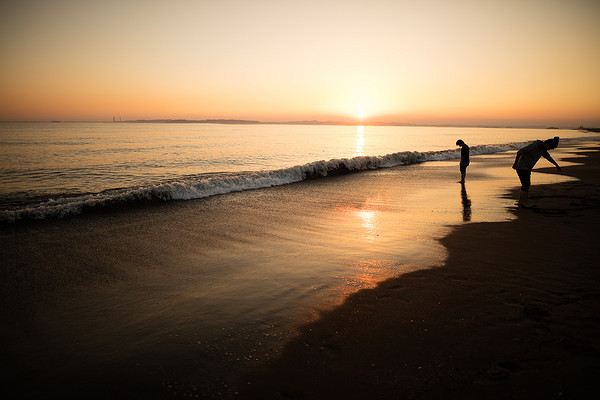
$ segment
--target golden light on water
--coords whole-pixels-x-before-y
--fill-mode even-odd
[[[347,298],[350,294],[362,289],[366,289],[374,287],[383,280],[394,276],[399,267],[396,262],[390,260],[370,258],[362,258],[354,260],[347,265],[347,268],[353,271],[352,276],[346,279],[343,285],[340,286],[338,292],[334,294],[334,302],[338,303]]]
[[[356,223],[355,227],[358,231],[361,239],[368,245],[372,245],[376,242],[380,232],[380,214],[384,211],[381,196],[377,196],[372,198],[369,198],[359,207],[351,205],[340,205],[336,207],[336,211],[346,215],[354,217]]]
[[[358,156],[363,156],[364,154],[364,150],[365,142],[364,133],[365,131],[364,126],[357,126],[356,133],[356,144],[355,149],[357,157]]]
[[[364,230],[363,238],[368,242],[374,242],[376,238],[377,234],[377,211],[371,210],[356,210],[355,215],[359,217],[362,223]]]
[[[368,198],[360,208],[354,211],[354,215],[359,218],[363,231],[363,239],[368,243],[374,243],[379,236],[380,230],[380,224],[381,214],[383,210],[382,200],[381,195],[373,198]]]

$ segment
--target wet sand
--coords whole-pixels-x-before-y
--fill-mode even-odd
[[[455,227],[441,242],[449,252],[443,268],[417,271],[385,281],[376,288],[353,293],[340,307],[323,312],[320,319],[304,327],[300,336],[287,345],[281,355],[266,369],[245,375],[239,379],[242,398],[330,399],[336,398],[427,399],[592,399],[600,395],[600,253],[598,244],[600,216],[600,154],[597,145],[579,151],[585,157],[571,160],[579,164],[564,168],[562,173],[581,180],[547,185],[537,184],[540,174],[533,174],[530,202],[537,208],[513,210],[518,219],[503,222],[473,223]],[[555,168],[544,168],[537,171],[555,174]],[[515,200],[518,193],[514,190],[506,195]]]
[[[448,347],[474,345],[462,359],[468,364],[488,334],[479,334],[468,325],[474,317],[489,321],[508,305],[528,323],[522,312],[537,313],[527,291],[512,293],[527,282],[519,275],[512,276],[522,254],[530,254],[527,245],[547,229],[539,221],[555,221],[581,233],[583,245],[592,239],[582,234],[595,227],[580,217],[565,222],[566,215],[580,209],[555,196],[543,195],[541,183],[576,184],[567,175],[533,174],[532,201],[561,203],[519,215],[518,227],[531,217],[531,233],[512,229],[514,196],[502,196],[517,184],[516,174],[507,167],[515,155],[508,153],[472,157],[465,187],[459,186],[457,160],[434,162],[347,175],[193,201],[170,203],[4,227],[1,233],[0,330],[7,393],[24,399],[54,395],[64,398],[176,398],[271,397],[281,393],[310,397],[347,396],[348,376],[356,377],[352,393],[369,394],[373,388],[385,396],[427,392],[410,382],[421,379],[412,372],[429,368],[441,377],[455,376],[462,367],[448,362]],[[257,370],[272,359],[281,373],[270,371],[250,380],[255,384],[235,385],[246,370]],[[417,348],[434,331],[439,333],[433,344],[444,361],[434,364],[435,356]],[[428,268],[438,269],[410,274],[407,283],[386,281],[380,288],[345,297],[361,289],[372,288],[385,279]],[[582,159],[566,160],[578,147],[560,146],[555,157],[563,165],[574,165]],[[487,239],[516,248],[510,252],[497,248],[489,260],[482,260]],[[595,204],[595,192],[589,188],[572,200],[584,204],[582,214]],[[573,288],[552,289],[556,298],[576,296]],[[500,295],[485,293],[505,290],[512,303],[494,302]],[[499,282],[504,273],[515,282],[507,289]],[[332,369],[311,367],[325,361]],[[458,309],[435,308],[438,302]],[[456,266],[456,257],[471,264]],[[577,257],[591,257],[590,253],[578,251]],[[499,228],[489,225],[483,221],[497,221]],[[560,184],[543,190],[562,190]],[[574,234],[566,230],[559,239]],[[444,362],[448,370],[435,369]],[[575,166],[571,171],[588,171]]]

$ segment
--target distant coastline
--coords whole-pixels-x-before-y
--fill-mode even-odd
[[[35,123],[100,123],[146,123],[150,124],[155,123],[190,124],[218,124],[241,125],[303,125],[326,126],[387,126],[410,127],[437,127],[460,128],[491,128],[514,129],[544,129],[555,130],[559,129],[576,130],[598,133],[600,133],[600,128],[580,126],[578,127],[564,127],[537,125],[497,125],[475,124],[427,124],[396,122],[364,121],[328,121],[310,120],[288,121],[268,121],[233,119],[204,119],[200,120],[192,119],[139,119],[135,120],[91,121],[63,121],[59,120],[43,121],[0,121],[7,123],[12,122]]]
[[[588,128],[581,126],[576,130],[582,130],[591,132],[600,133],[600,128]]]
[[[153,119],[151,120],[142,119],[138,120],[132,120],[122,121],[125,123],[202,123],[225,124],[262,124],[262,122],[253,120],[247,120],[225,119],[212,119],[198,120],[176,119]]]
[[[287,121],[269,122],[254,120],[223,119],[210,119],[198,120],[176,119],[156,119],[148,120],[143,119],[139,120],[132,120],[124,121],[122,122],[135,123],[199,123],[222,124],[252,124],[275,125],[363,125],[360,123],[337,121],[320,121],[316,120],[298,121]],[[396,125],[398,124],[380,123],[367,123],[364,125]]]
[[[350,126],[396,126],[417,127],[421,126],[426,127],[462,127],[491,128],[520,129],[565,129],[580,130],[594,132],[600,132],[600,128],[588,128],[581,126],[577,128],[569,127],[541,126],[542,125],[530,126],[490,125],[445,124],[418,124],[398,122],[385,122],[369,121],[359,122],[337,121],[304,120],[298,121],[283,121],[269,122],[254,120],[220,119],[189,120],[187,119],[153,119],[151,120],[141,119],[139,120],[131,120],[123,121],[123,123],[195,123],[218,124],[238,124],[245,125],[249,124],[264,125],[327,125]]]

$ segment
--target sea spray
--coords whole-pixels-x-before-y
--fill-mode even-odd
[[[17,208],[2,210],[0,214],[0,222],[7,223],[28,219],[60,218],[89,211],[152,202],[198,199],[235,192],[283,185],[306,180],[376,169],[393,167],[429,161],[438,161],[456,158],[460,155],[458,149],[422,152],[407,151],[378,156],[365,156],[317,161],[287,168],[267,171],[214,174],[202,174],[145,186],[109,190],[77,196],[52,199],[39,203]],[[518,149],[529,142],[516,142],[505,144],[471,146],[471,155],[487,154]]]

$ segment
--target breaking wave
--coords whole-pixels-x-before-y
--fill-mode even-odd
[[[151,202],[198,199],[235,192],[277,186],[306,180],[355,172],[400,166],[429,161],[439,161],[460,157],[460,149],[449,150],[420,152],[407,151],[378,156],[359,156],[352,158],[333,159],[328,161],[317,161],[302,165],[276,170],[240,173],[200,175],[168,181],[152,185],[111,190],[78,196],[53,199],[34,205],[0,211],[0,222],[9,223],[20,220],[58,218],[93,210]],[[470,146],[471,155],[486,154],[517,149],[530,142],[520,142],[507,144]]]

